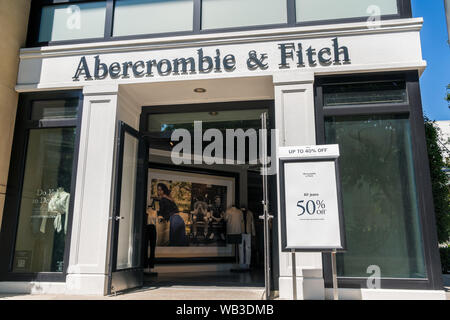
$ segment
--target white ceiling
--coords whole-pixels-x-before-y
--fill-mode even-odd
[[[255,100],[266,100],[274,98],[274,90],[272,76],[265,76],[263,77],[227,78],[207,80],[201,80],[181,81],[135,84],[121,85],[121,90],[125,91],[133,98],[134,102],[140,106],[201,103],[214,102],[244,101]],[[205,93],[196,93],[192,90],[196,88],[203,88],[207,90]]]

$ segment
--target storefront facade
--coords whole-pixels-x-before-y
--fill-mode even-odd
[[[16,90],[20,95],[0,243],[0,291],[105,295],[109,293],[120,263],[131,273],[120,276],[126,288],[137,279],[131,274],[142,265],[133,254],[139,246],[139,202],[148,204],[152,186],[145,176],[154,169],[153,177],[166,181],[179,180],[226,188],[227,207],[237,204],[249,207],[251,190],[248,169],[214,167],[207,182],[199,173],[173,163],[160,167],[167,150],[155,146],[166,126],[189,123],[204,115],[223,116],[238,129],[237,121],[255,123],[260,112],[269,114],[269,129],[274,129],[271,158],[275,173],[269,180],[271,212],[274,216],[271,234],[271,287],[282,298],[292,298],[291,257],[279,249],[280,231],[277,215],[280,201],[276,163],[277,147],[339,143],[342,153],[343,197],[349,250],[338,258],[339,285],[342,298],[356,299],[423,298],[446,298],[442,286],[418,79],[427,66],[421,55],[420,34],[423,20],[411,17],[410,1],[377,1],[381,20],[367,18],[367,4],[354,5],[355,12],[331,5],[328,0],[317,8],[318,1],[247,1],[245,6],[236,1],[174,1],[162,2],[109,0],[105,1],[81,1],[32,3],[38,21],[30,20],[29,46],[22,49]],[[296,257],[298,297],[304,299],[325,299],[331,297],[330,259],[326,253],[302,253]],[[74,32],[60,32],[64,15],[69,13]],[[371,289],[370,284],[373,270],[380,270],[380,283]],[[205,172],[209,170],[206,159],[197,165]],[[207,250],[201,247],[193,257],[197,258]],[[184,267],[175,265],[168,268],[179,272]],[[228,257],[223,246],[218,257]],[[144,20],[149,13],[156,22]],[[77,20],[77,13],[89,20]]]

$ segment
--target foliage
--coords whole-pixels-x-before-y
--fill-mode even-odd
[[[449,109],[450,107],[450,85],[448,85],[447,88],[447,95],[446,99],[449,103]]]
[[[440,252],[442,268],[442,273],[445,274],[449,274],[450,272],[450,247],[443,247],[445,248],[440,248]]]
[[[433,196],[437,227],[438,239],[440,243],[444,243],[448,241],[450,236],[450,204],[448,180],[447,176],[443,170],[442,170],[445,165],[443,159],[441,150],[438,144],[439,132],[434,123],[427,118],[425,118],[425,130],[427,143],[430,171],[431,175]]]

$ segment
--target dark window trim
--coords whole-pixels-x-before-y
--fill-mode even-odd
[[[31,11],[29,23],[29,30],[27,38],[27,47],[36,47],[56,45],[67,45],[74,44],[138,39],[144,39],[202,34],[208,34],[269,29],[280,28],[286,28],[300,26],[307,26],[358,22],[362,22],[367,21],[367,17],[362,17],[302,22],[297,22],[295,6],[295,0],[286,0],[287,10],[287,22],[279,24],[270,24],[250,26],[202,30],[201,26],[202,20],[202,0],[193,0],[193,29],[188,31],[146,34],[113,37],[113,25],[115,0],[32,0]],[[39,42],[40,21],[41,17],[40,13],[42,6],[72,3],[95,2],[98,1],[106,1],[106,13],[104,37],[62,41]],[[397,0],[399,14],[380,16],[381,20],[399,19],[412,17],[411,0]]]
[[[127,134],[132,137],[135,138],[139,146],[141,143],[141,136],[139,132],[130,126],[123,122],[119,121],[117,128],[119,142],[117,148],[117,153],[120,158],[118,158],[115,170],[115,175],[116,179],[114,187],[114,192],[115,196],[113,208],[113,218],[114,216],[112,233],[113,241],[112,252],[110,256],[110,261],[111,273],[139,269],[139,267],[133,267],[121,269],[117,269],[117,262],[119,239],[120,220],[117,220],[117,217],[120,217],[120,206],[122,198],[121,198],[123,175],[124,154],[125,142],[125,137]],[[138,177],[140,176],[138,172],[143,169],[139,163],[143,156],[141,147],[139,147],[138,152],[137,165],[136,169]],[[141,202],[138,199],[138,181],[136,187],[135,201],[136,205],[135,212],[133,213],[134,217],[139,219],[137,212],[137,204]],[[135,233],[135,237],[141,235],[143,231],[143,225],[141,225],[136,228],[136,221],[133,226],[133,230]],[[140,264],[142,264],[141,258],[139,255]],[[143,212],[140,213],[144,216]]]
[[[372,115],[376,114],[397,115],[408,115],[410,124],[411,132],[413,160],[415,175],[415,182],[417,190],[419,217],[427,275],[427,279],[407,279],[381,278],[381,289],[409,289],[442,290],[443,286],[442,282],[439,253],[431,185],[431,181],[425,136],[418,71],[405,72],[379,73],[357,75],[335,76],[327,76],[317,79],[315,86],[316,134],[317,144],[325,144],[324,120],[325,116],[348,115]],[[322,85],[337,82],[358,82],[379,81],[383,80],[405,80],[409,104],[371,104],[360,106],[347,106],[331,108],[323,108]],[[338,277],[338,286],[344,288],[366,288],[366,278]],[[323,271],[326,288],[332,288],[331,254],[323,254]]]
[[[10,165],[3,218],[0,234],[0,256],[4,258],[0,260],[0,281],[43,281],[66,282],[67,270],[69,262],[73,212],[80,140],[80,133],[82,114],[83,97],[81,91],[64,91],[62,92],[38,93],[27,93],[19,95],[19,100]],[[13,273],[12,269],[19,219],[20,205],[24,176],[27,148],[30,129],[60,128],[62,127],[73,127],[77,128],[75,140],[72,170],[71,187],[66,239],[65,244],[64,265],[63,272]],[[37,100],[51,100],[71,99],[79,98],[77,119],[66,120],[62,120],[44,127],[40,121],[30,121],[31,109],[31,102]]]
[[[259,109],[267,107],[269,116],[269,124],[268,129],[274,129],[276,121],[275,116],[275,103],[271,98],[266,100],[257,100],[229,102],[220,102],[174,105],[150,106],[143,106],[140,118],[140,124],[139,131],[145,136],[148,132],[148,117],[152,114],[195,112],[228,111],[232,110],[253,109]],[[274,217],[270,234],[271,248],[271,287],[275,290],[279,290],[279,284],[278,279],[280,274],[279,265],[278,218],[277,179],[277,175],[271,175],[268,180],[269,188],[269,211]]]

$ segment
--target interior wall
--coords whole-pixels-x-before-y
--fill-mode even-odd
[[[199,165],[179,165],[183,167],[208,170],[220,171],[230,173],[235,173],[239,175],[239,207],[246,207],[248,203],[248,194],[247,187],[248,189],[247,180],[247,166],[241,165],[232,166],[228,165],[210,165],[203,164]],[[168,157],[154,155],[150,155],[149,160],[151,162],[168,165],[173,165],[171,161]]]
[[[125,87],[119,85],[118,104],[118,108],[117,119],[124,122],[132,127],[137,130],[139,130],[139,123],[141,108],[138,101],[133,96]]]
[[[11,150],[15,120],[18,101],[18,95],[15,90],[17,79],[19,60],[19,49],[25,45],[26,36],[31,0],[0,0],[0,40],[0,57],[0,68],[2,75],[0,78],[0,99],[1,103],[0,108],[0,226],[2,219],[9,167]]]

